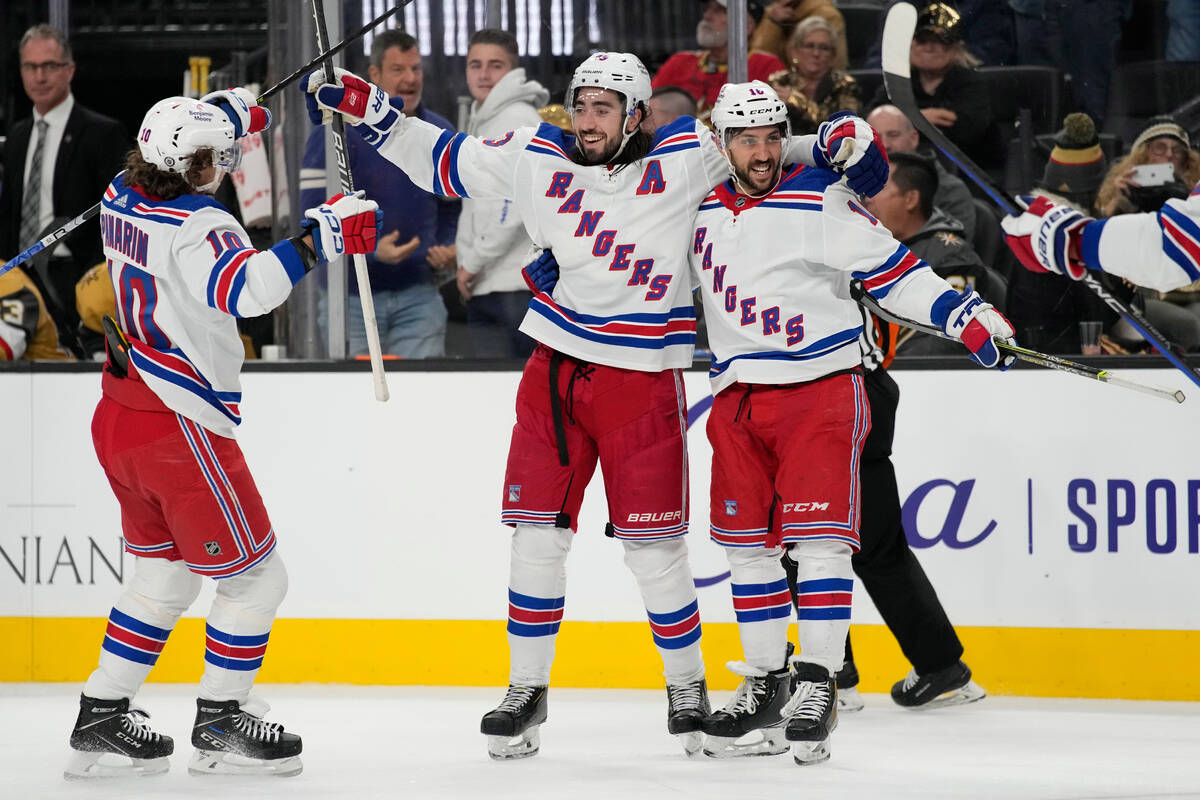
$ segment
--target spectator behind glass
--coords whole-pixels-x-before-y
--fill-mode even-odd
[[[1169,116],[1160,116],[1152,119],[1135,141],[1128,156],[1115,162],[1105,178],[1097,199],[1100,215],[1105,217],[1128,213],[1158,211],[1169,198],[1187,198],[1190,189],[1200,182],[1200,154],[1191,149],[1188,133]],[[1200,348],[1200,283],[1196,282],[1166,294],[1146,289],[1137,290],[1145,299],[1146,316],[1171,339],[1189,352]],[[1144,339],[1123,319],[1116,322],[1108,332],[1112,340],[1128,349],[1141,351],[1145,347]],[[1137,168],[1146,165],[1170,165],[1174,179],[1164,181],[1140,176]]]
[[[1010,274],[1008,314],[1021,340],[1033,348],[1052,353],[1077,354],[1081,352],[1078,322],[1086,320],[1099,321],[1106,332],[1117,319],[1117,315],[1109,309],[1084,285],[1057,274],[1036,273],[1018,267]],[[1108,165],[1093,122],[1086,114],[1074,113],[1064,119],[1062,128],[1055,136],[1054,145],[1040,178],[1029,193],[1034,196],[1044,196],[1056,204],[1069,205],[1089,216],[1095,215],[1094,204]],[[1113,281],[1113,289],[1128,301],[1133,296],[1128,286]],[[1105,337],[1101,346],[1110,353],[1117,350]]]
[[[815,133],[819,124],[836,111],[845,110],[858,111],[861,104],[859,88],[854,78],[833,68],[836,50],[835,42],[836,32],[830,24],[820,17],[811,16],[797,24],[787,44],[788,67],[770,76],[769,82],[786,104],[793,135]]]
[[[912,86],[916,103],[928,121],[939,128],[975,162],[986,167],[996,166],[1001,155],[986,85],[974,69],[981,62],[968,52],[963,40],[963,27],[960,15],[947,3],[935,2],[924,6],[919,14],[910,54],[913,75]],[[872,108],[887,102],[886,87],[881,85],[871,104]]]
[[[891,168],[888,183],[881,192],[865,201],[867,207],[893,236],[930,265],[935,273],[951,284],[956,290],[973,289],[998,308],[1003,309],[1005,299],[1002,278],[983,264],[964,236],[961,223],[935,207],[933,201],[937,188],[937,175],[933,159],[916,153],[889,153]],[[956,355],[962,352],[961,343],[904,331],[898,336],[897,355]]]
[[[1011,65],[1017,63],[1013,11],[997,0],[959,0],[954,4],[960,15],[963,27],[963,38],[968,49],[982,64],[990,66]],[[880,69],[881,57],[883,24],[891,7],[903,0],[887,0],[882,5],[877,37],[860,65],[852,65],[858,68]]]
[[[533,352],[534,340],[517,330],[532,297],[520,272],[527,261],[532,244],[514,204],[510,199],[463,199],[456,240],[458,288],[466,303],[468,328],[476,357],[499,358],[526,358]],[[537,109],[548,102],[549,93],[539,82],[526,80],[524,68],[520,68],[516,38],[505,30],[481,29],[471,37],[466,63],[466,81],[473,100],[465,132],[481,139],[499,141],[516,128],[539,126],[542,122]]]
[[[883,105],[875,108],[866,119],[879,135],[889,156],[898,153],[917,153],[932,158],[933,154],[920,146],[920,135],[911,122],[898,108],[892,105]],[[933,197],[934,206],[958,221],[963,227],[962,235],[970,241],[974,236],[976,220],[976,211],[970,192],[962,180],[945,169],[939,160],[933,159],[937,175],[937,189]]]
[[[696,101],[689,93],[677,86],[663,86],[654,90],[649,101],[650,113],[643,125],[643,129],[650,133],[659,128],[670,124],[682,116],[696,116]]]
[[[1115,66],[1122,22],[1132,16],[1133,0],[1007,0],[1014,13],[1018,64],[1055,66],[1072,77],[1068,84],[1074,106],[1089,115],[1097,126],[1103,126],[1112,71]]]
[[[453,264],[459,202],[436,197],[416,187],[406,176],[392,168],[351,126],[347,126],[346,145],[356,187],[377,203],[385,214],[376,252],[366,257],[383,353],[405,358],[441,357],[445,354],[446,308],[432,280],[431,265],[443,269]],[[403,102],[403,113],[453,132],[453,125],[421,104],[423,74],[417,40],[405,33],[391,29],[376,36],[372,44],[368,74],[371,81],[388,93],[395,108]],[[313,207],[326,199],[324,127],[316,127],[309,137],[300,175],[301,207]],[[367,355],[367,345],[356,276],[350,268],[346,314],[349,356]],[[319,314],[324,326],[328,319],[328,297],[321,297]]]
[[[41,24],[24,31],[18,50],[22,85],[33,106],[32,118],[20,120],[11,127],[3,149],[4,182],[0,194],[0,258],[11,258],[41,238],[43,234],[84,212],[98,202],[112,177],[119,171],[132,141],[120,122],[89,110],[74,100],[70,87],[76,68],[66,35],[53,26]],[[102,259],[99,220],[93,218],[43,256],[27,263],[28,271],[57,326],[61,343],[81,357],[87,349],[78,341],[79,319],[74,303],[74,285],[90,267]]]
[[[1160,116],[1151,119],[1147,127],[1135,140],[1129,155],[1114,162],[1100,189],[1098,201],[1098,210],[1102,216],[1147,211],[1157,211],[1167,199],[1187,197],[1190,189],[1200,181],[1200,154],[1190,148],[1188,133],[1169,116]],[[1152,164],[1172,164],[1175,180],[1153,186],[1140,184],[1135,167]]]
[[[834,32],[834,43],[837,48],[832,61],[833,69],[846,70],[848,65],[844,18],[831,0],[776,0],[767,4],[751,41],[751,49],[771,53],[782,61],[787,61],[786,46],[798,22],[814,16],[822,19],[830,25]]]
[[[702,0],[704,7],[702,17],[697,25],[697,40],[702,50],[677,52],[670,57],[652,78],[652,88],[656,89],[666,86],[678,86],[697,99],[697,117],[706,121],[719,92],[727,79],[728,35],[728,23],[725,0]],[[769,53],[750,50],[748,57],[748,80],[767,80],[769,76],[783,68],[782,61]],[[746,24],[748,38],[753,36],[757,23],[763,16],[763,6],[760,0],[746,0],[747,15]]]

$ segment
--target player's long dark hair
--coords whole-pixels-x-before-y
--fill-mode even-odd
[[[124,180],[127,186],[137,186],[143,193],[161,200],[172,200],[183,195],[195,193],[195,187],[202,182],[202,173],[212,165],[214,153],[211,148],[201,148],[192,155],[187,173],[181,174],[162,170],[144,160],[139,149],[135,147],[126,155]]]

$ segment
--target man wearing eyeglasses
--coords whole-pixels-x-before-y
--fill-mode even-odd
[[[69,86],[76,70],[69,43],[62,31],[43,23],[26,30],[19,43],[20,74],[26,94],[33,103],[32,117],[15,122],[5,143],[3,157],[5,179],[0,194],[0,258],[9,259],[41,238],[45,233],[88,209],[100,199],[108,183],[121,168],[123,157],[133,142],[120,122],[83,107],[75,101]],[[78,341],[79,317],[75,307],[75,284],[90,267],[102,260],[99,220],[92,220],[50,251],[47,258],[36,259],[28,270],[43,295],[65,346],[82,356],[83,351]]]

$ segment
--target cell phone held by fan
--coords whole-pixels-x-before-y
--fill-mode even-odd
[[[1174,166],[1168,163],[1161,163],[1157,164],[1145,164],[1134,166],[1131,171],[1131,179],[1137,185],[1143,187],[1150,187],[1161,186],[1175,181]]]

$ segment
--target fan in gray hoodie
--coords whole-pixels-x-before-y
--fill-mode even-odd
[[[477,357],[524,358],[532,353],[534,341],[517,330],[531,297],[520,271],[531,258],[531,242],[511,200],[463,199],[456,241],[458,287],[467,304],[468,327]],[[516,66],[516,41],[500,43],[509,33],[489,30],[476,32],[468,53],[468,82],[475,100],[471,106],[466,133],[485,140],[500,139],[517,128],[538,126],[543,122],[536,109],[549,101],[549,93],[538,81],[526,80],[524,68],[512,68],[491,84],[492,78],[501,71],[500,61]]]

